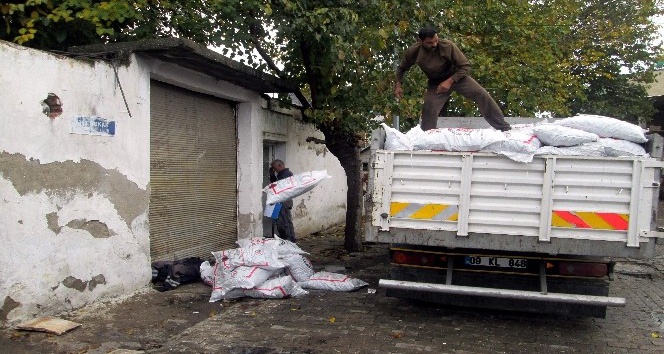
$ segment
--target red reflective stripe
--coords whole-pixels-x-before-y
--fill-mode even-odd
[[[576,215],[570,212],[564,211],[554,211],[556,214],[564,220],[574,225],[575,227],[580,228],[592,228],[588,224],[579,217]]]
[[[609,224],[616,230],[627,230],[629,225],[627,221],[623,219],[621,215],[613,213],[595,213],[599,216]]]

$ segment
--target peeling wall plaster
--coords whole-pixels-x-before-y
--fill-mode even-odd
[[[3,211],[0,217],[0,256],[4,266],[0,268],[0,299],[12,299],[0,311],[7,321],[17,320],[38,313],[55,314],[64,310],[79,307],[99,299],[133,291],[148,284],[150,277],[149,239],[147,222],[148,192],[138,188],[115,171],[109,171],[92,162],[77,164],[72,162],[41,164],[35,160],[27,160],[16,154],[0,153],[0,207]],[[41,180],[41,186],[28,177],[34,176]],[[90,182],[76,185],[77,180]],[[71,171],[65,176],[60,172]]]
[[[9,154],[0,152],[0,173],[9,180],[20,195],[43,192],[51,198],[66,198],[73,193],[79,193],[91,196],[95,193],[100,193],[106,195],[114,205],[118,212],[128,224],[144,211],[149,201],[149,196],[146,190],[140,188],[116,170],[109,170],[92,161],[82,160],[78,163],[71,161],[42,164],[36,159],[28,159],[20,154]]]

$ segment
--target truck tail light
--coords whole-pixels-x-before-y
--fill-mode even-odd
[[[559,265],[559,273],[562,275],[580,276],[591,277],[604,277],[609,275],[608,265],[604,263],[571,262],[560,262]]]
[[[397,264],[408,265],[420,266],[439,267],[445,264],[447,257],[443,255],[437,254],[428,253],[420,252],[411,252],[407,251],[395,250],[392,254],[392,258],[393,262]]]

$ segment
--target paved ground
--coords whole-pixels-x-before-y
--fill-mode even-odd
[[[340,229],[325,233],[300,239],[300,246],[311,253],[309,258],[317,269],[327,269],[352,275],[370,283],[370,287],[349,293],[314,291],[302,298],[281,300],[246,299],[237,301],[209,303],[210,288],[200,283],[181,286],[172,291],[161,293],[151,290],[128,298],[120,302],[104,304],[63,315],[67,319],[83,323],[82,327],[60,336],[6,329],[0,331],[0,353],[134,353],[221,353],[244,354],[309,353],[572,353],[663,353],[664,347],[664,246],[658,246],[658,256],[651,262],[628,261],[619,263],[617,278],[612,285],[612,295],[627,297],[627,307],[609,309],[606,319],[571,318],[493,311],[441,307],[385,297],[384,290],[377,288],[378,279],[386,275],[387,255],[385,246],[369,244],[363,253],[347,254],[342,250],[343,240]]]

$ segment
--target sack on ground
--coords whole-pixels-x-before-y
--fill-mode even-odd
[[[329,290],[336,291],[353,291],[368,285],[368,283],[356,278],[341,274],[321,271],[313,274],[309,280],[299,283],[300,286],[305,289]]]
[[[300,297],[308,294],[308,292],[301,287],[290,275],[268,280],[252,289],[244,290],[243,292],[245,296],[256,298],[278,299],[290,297]]]
[[[479,151],[489,145],[499,141],[505,140],[505,136],[502,132],[491,129],[446,128],[434,129],[428,130],[417,136],[411,141],[414,150],[433,150],[456,151]]]
[[[295,243],[291,241],[279,238],[276,234],[271,238],[266,238],[262,237],[250,238],[239,239],[236,243],[242,248],[248,247],[254,245],[264,245],[271,248],[276,252],[278,256],[293,254],[308,254],[308,252],[304,251]]]
[[[596,141],[600,138],[597,134],[577,129],[555,124],[542,124],[534,127],[534,132],[537,137],[543,144],[556,147],[563,147],[576,146],[590,142]]]
[[[210,261],[204,261],[200,266],[200,277],[203,282],[207,285],[212,286],[214,282],[214,269],[209,262]]]
[[[645,130],[637,125],[614,118],[596,115],[581,114],[576,116],[557,120],[553,124],[569,127],[582,130],[596,134],[601,137],[606,138],[613,138],[626,140],[637,143],[644,143],[648,140],[645,136]]]
[[[406,135],[398,130],[394,128],[390,127],[384,123],[381,123],[382,126],[386,133],[386,137],[384,147],[387,150],[413,150],[412,145]]]
[[[243,266],[232,269],[226,269],[222,266],[216,263],[215,267],[214,282],[213,290],[222,289],[226,291],[238,288],[246,289],[250,289],[264,282],[272,276],[275,272],[275,270],[268,270],[257,267],[247,267]]]
[[[244,293],[244,289],[237,288],[235,289],[227,290],[220,288],[213,288],[209,301],[210,302],[214,302],[222,300],[238,299],[246,296]]]
[[[223,265],[224,268],[228,269],[232,269],[236,267],[243,266],[247,267],[256,266],[268,270],[275,270],[284,268],[286,265],[277,258],[277,253],[274,248],[264,244],[256,244],[243,247],[213,252],[212,253],[216,260],[216,263]]]
[[[263,190],[267,195],[266,204],[273,204],[290,200],[309,191],[325,179],[331,178],[325,169],[321,171],[310,171],[299,174],[268,184]]]
[[[300,282],[309,280],[314,273],[314,269],[312,263],[307,259],[303,256],[299,254],[290,254],[279,257],[285,263],[288,274],[292,276],[295,281]]]

